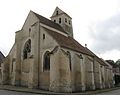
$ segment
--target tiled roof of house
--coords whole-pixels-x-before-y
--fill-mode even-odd
[[[56,29],[62,32],[67,34],[60,25],[42,16],[34,12],[33,12],[40,21],[42,23]]]
[[[5,57],[0,50],[0,63],[2,63],[4,58],[5,58]]]
[[[76,40],[69,36],[67,37],[54,31],[50,30],[49,30],[45,28],[45,29],[48,33],[49,34],[56,40],[61,47],[67,48],[78,52],[92,56],[93,56],[92,53],[91,53],[87,51],[86,50],[83,46],[76,41]]]
[[[101,65],[108,66],[103,60],[96,55],[90,50],[86,47],[85,46],[86,51],[90,53],[94,56],[96,61],[98,61]]]

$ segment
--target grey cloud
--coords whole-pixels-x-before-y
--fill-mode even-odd
[[[93,44],[92,49],[97,53],[104,53],[105,51],[109,51],[115,49],[120,50],[120,14],[118,14],[110,18],[103,22],[96,24],[95,30],[94,33],[90,34],[93,36],[91,36],[94,41]]]

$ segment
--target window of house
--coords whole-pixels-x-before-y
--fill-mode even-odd
[[[59,18],[59,23],[61,23],[61,18]]]
[[[43,41],[45,38],[45,34],[43,34]]]
[[[67,51],[67,53],[69,57],[69,63],[70,71],[72,69],[71,62],[71,55],[69,51]]]
[[[67,18],[65,18],[65,22],[67,23]]]
[[[29,28],[29,32],[31,32],[31,28]]]
[[[80,59],[83,59],[82,54],[80,54]]]
[[[25,43],[23,51],[23,59],[27,59],[28,57],[28,55],[31,51],[31,40],[30,39]]]
[[[43,70],[44,71],[49,71],[50,69],[50,52],[48,50],[44,55]]]
[[[31,28],[29,28],[29,35],[30,37]]]
[[[69,26],[71,23],[69,19],[69,21]]]
[[[56,11],[56,15],[58,15],[58,11]]]
[[[56,20],[53,21],[56,22]]]

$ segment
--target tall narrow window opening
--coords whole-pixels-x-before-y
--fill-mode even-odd
[[[43,41],[45,38],[45,34],[43,34]]]
[[[56,11],[56,15],[58,15],[58,11]]]
[[[59,18],[59,23],[61,23],[61,18]]]
[[[50,69],[50,52],[48,50],[44,55],[43,70],[44,71],[49,71]]]
[[[67,18],[65,18],[65,22],[67,23]]]

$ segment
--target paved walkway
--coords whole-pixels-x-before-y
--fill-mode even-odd
[[[120,95],[120,89],[112,91],[101,93],[95,95]]]
[[[19,87],[7,85],[0,85],[0,90],[6,90],[19,92],[32,93],[36,94],[49,95],[94,95],[98,93],[112,91],[113,90],[120,89],[120,87],[113,88],[109,89],[98,90],[94,91],[90,91],[75,93],[57,93],[43,90],[37,89],[32,89],[23,87]]]
[[[0,90],[0,95],[37,95],[39,94],[29,93],[22,92],[10,91],[4,90]],[[38,95],[42,95],[44,94],[40,94]]]

